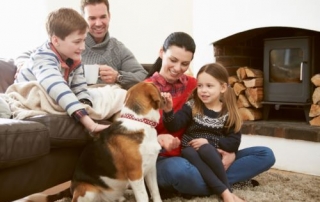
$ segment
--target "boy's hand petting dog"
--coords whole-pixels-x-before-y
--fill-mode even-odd
[[[163,111],[165,112],[169,112],[171,111],[173,107],[173,103],[171,94],[167,92],[161,92],[161,96],[163,97],[165,101],[165,106],[164,104]]]

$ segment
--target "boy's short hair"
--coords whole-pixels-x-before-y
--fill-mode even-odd
[[[54,35],[58,37],[63,40],[74,31],[78,31],[81,33],[86,33],[87,29],[88,29],[88,25],[84,18],[75,10],[70,8],[61,8],[59,9],[54,11],[49,14],[48,17],[46,25],[47,32],[49,36],[50,37]]]
[[[110,9],[109,5],[109,1],[107,0],[81,0],[81,11],[83,15],[84,13],[84,7],[88,5],[93,5],[102,3],[106,5],[107,7],[107,11],[109,14],[109,9]]]

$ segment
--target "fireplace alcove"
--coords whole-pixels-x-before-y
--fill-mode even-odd
[[[298,28],[288,27],[264,27],[262,28],[252,29],[229,36],[213,43],[214,53],[215,60],[225,66],[228,70],[230,75],[235,75],[238,68],[246,66],[252,68],[259,69],[264,72],[264,88],[263,115],[265,120],[278,120],[285,121],[289,120],[300,121],[308,121],[308,113],[312,99],[311,98],[314,88],[310,80],[313,75],[320,72],[320,60],[318,47],[320,47],[320,32]],[[271,73],[266,69],[269,65],[270,60],[268,57],[270,51],[274,50],[279,52],[287,52],[291,48],[304,50],[297,53],[303,52],[303,63],[302,63],[299,77],[303,76],[303,80],[296,82],[290,82],[283,85],[278,82],[270,82],[270,77]],[[297,43],[300,39],[308,41],[303,45]],[[285,51],[279,51],[279,48]],[[274,94],[279,91],[278,95]],[[268,51],[265,47],[269,47]],[[304,71],[302,75],[301,70]],[[278,71],[276,74],[279,75]]]
[[[266,136],[281,137],[291,139],[298,139],[310,141],[320,142],[320,131],[318,126],[311,126],[308,122],[308,113],[314,89],[310,79],[315,74],[320,73],[320,32],[316,31],[292,27],[262,27],[241,32],[213,42],[214,53],[215,61],[222,64],[227,68],[230,75],[236,75],[236,70],[240,67],[248,67],[262,70],[265,76],[264,66],[266,66],[265,45],[266,41],[302,38],[308,39],[308,53],[304,59],[303,68],[308,68],[308,73],[302,74],[307,78],[304,78],[308,85],[305,85],[300,93],[306,93],[306,99],[300,100],[269,100],[264,100],[263,109],[263,119],[254,121],[245,121],[242,129],[242,133],[247,134],[262,134]],[[264,90],[264,94],[269,93]],[[266,98],[271,97],[267,94]]]

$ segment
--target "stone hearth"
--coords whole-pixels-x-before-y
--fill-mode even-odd
[[[316,142],[320,142],[320,126],[311,126],[304,121],[291,121],[269,120],[259,120],[257,121],[246,121],[244,122],[241,130],[242,134],[262,135],[265,136],[283,138],[295,140],[300,140]]]

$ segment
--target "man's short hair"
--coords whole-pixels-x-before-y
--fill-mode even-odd
[[[63,40],[74,31],[78,31],[81,33],[86,33],[87,29],[88,29],[88,25],[84,18],[75,10],[70,8],[61,8],[59,9],[54,11],[49,14],[48,17],[46,25],[47,32],[49,36],[50,37],[54,35],[58,37]]]
[[[109,9],[110,9],[109,5],[109,1],[107,0],[81,0],[81,10],[82,14],[84,14],[84,10],[85,6],[89,5],[93,5],[102,3],[106,5],[107,7],[107,11],[109,14]]]

